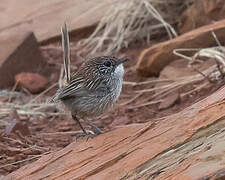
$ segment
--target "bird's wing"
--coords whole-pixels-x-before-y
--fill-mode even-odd
[[[59,90],[58,97],[56,98],[60,99],[64,99],[72,96],[78,96],[82,94],[86,91],[86,88],[84,88],[85,80],[84,78],[80,77],[75,77],[77,78],[73,78],[68,85]]]
[[[91,94],[95,95],[99,95],[97,93],[99,90],[99,88],[107,88],[106,85],[107,84],[102,84],[103,80],[103,77],[100,77],[92,79],[88,78],[84,78],[79,76],[80,77],[73,77],[69,84],[67,86],[60,90],[60,92],[58,95],[58,99],[63,99],[71,97],[84,96],[88,94],[91,95]]]

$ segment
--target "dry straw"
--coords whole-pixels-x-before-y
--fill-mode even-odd
[[[128,47],[130,43],[137,39],[144,39],[145,37],[147,43],[150,43],[150,38],[152,34],[159,34],[163,32],[159,30],[165,29],[170,39],[177,35],[174,29],[170,24],[176,23],[175,17],[177,17],[184,8],[185,4],[184,2],[182,3],[178,0],[126,0],[124,1],[118,1],[101,20],[92,35],[87,39],[81,40],[79,43],[83,49],[79,52],[81,53],[85,52],[85,54],[89,53],[90,56],[95,54],[102,53],[109,55],[115,54],[120,51],[124,47]]]
[[[218,84],[224,81],[225,75],[225,47],[221,46],[218,40],[213,32],[212,33],[218,45],[218,46],[214,47],[199,49],[192,49],[194,48],[186,49],[176,49],[172,52],[176,55],[182,58],[187,60],[189,68],[193,68],[197,73],[193,75],[178,78],[174,79],[161,79],[151,80],[143,82],[138,83],[132,82],[124,82],[124,85],[133,86],[138,86],[163,82],[163,84],[156,87],[151,88],[147,89],[146,88],[135,92],[137,94],[133,98],[126,102],[120,105],[125,105],[133,103],[133,104],[130,108],[136,108],[154,104],[160,103],[163,97],[185,86],[192,84],[198,83],[198,86],[191,90],[181,94],[181,97],[188,95],[196,91],[199,91],[213,83]],[[209,67],[202,72],[195,68],[195,63],[202,63],[206,60],[201,60],[202,57],[209,59],[215,59],[215,64]],[[150,93],[149,97],[150,101],[148,100],[140,102],[132,103],[145,93]],[[185,55],[184,56],[185,52],[193,52],[193,56],[190,57]]]
[[[55,103],[50,103],[49,100],[43,100],[43,95],[51,89],[55,87],[58,84],[56,83],[51,86],[40,94],[34,98],[33,98],[28,102],[24,104],[24,103],[14,101],[10,102],[5,102],[0,101],[0,119],[7,117],[11,114],[13,110],[16,110],[19,116],[38,116],[42,117],[53,116],[57,116],[63,114],[65,114],[65,112],[63,112],[59,109],[56,113],[55,108]],[[23,95],[24,94],[13,91],[6,90],[2,90],[1,92],[0,90],[0,98],[4,98],[6,99],[10,97],[10,99],[12,98],[14,99],[19,98],[23,98]],[[1,125],[1,120],[0,123]]]

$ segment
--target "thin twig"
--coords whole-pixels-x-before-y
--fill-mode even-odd
[[[8,166],[17,164],[28,161],[41,157],[44,155],[48,154],[51,152],[48,152],[44,153],[40,155],[32,155],[34,156],[26,159],[25,159],[10,163],[5,164],[0,166],[0,169]]]
[[[214,38],[216,42],[219,47],[223,47],[222,46],[214,31],[211,32],[211,33]]]
[[[156,104],[162,102],[162,100],[155,100],[157,101],[152,101],[145,103],[140,104],[126,108],[128,109],[132,109],[139,108],[150,105]]]
[[[82,131],[68,131],[66,132],[61,132],[47,133],[42,133],[39,135],[45,135],[43,136],[48,135],[74,135],[84,132]],[[88,130],[85,131],[90,132]]]
[[[119,106],[125,106],[129,104],[134,101],[142,95],[144,93],[138,93],[138,94],[128,101],[127,101],[123,103],[119,104]]]
[[[200,74],[207,80],[208,80],[209,83],[214,83],[211,79],[199,70],[196,68],[192,66],[193,70],[194,70]]]
[[[144,85],[152,83],[167,82],[169,82],[179,80],[184,79],[183,76],[182,78],[172,79],[174,80],[170,79],[159,79],[149,80],[141,82],[131,82],[125,81],[124,80],[123,85],[127,85],[136,86]]]
[[[49,91],[53,88],[57,86],[58,84],[59,83],[55,83],[48,88],[42,92],[37,96],[33,99],[26,104],[28,105],[35,101]]]
[[[15,91],[17,87],[19,82],[17,80],[13,87],[11,91],[11,92]],[[12,98],[12,93],[9,94],[8,102],[11,102]]]
[[[199,85],[195,88],[187,92],[183,93],[180,94],[181,98],[182,97],[186,96],[196,91],[200,90],[209,84],[207,82],[201,85]]]

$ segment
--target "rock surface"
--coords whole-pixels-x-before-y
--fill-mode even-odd
[[[225,103],[224,99],[225,95],[225,86],[205,99],[185,109],[179,113],[166,117],[155,123],[136,124],[122,127],[110,132],[101,135],[87,141],[81,141],[75,142],[60,151],[45,155],[35,162],[25,166],[5,177],[5,180],[12,179],[73,179],[77,180],[86,179],[109,179],[107,180],[124,179],[134,180],[141,179],[158,179],[167,180],[168,179],[187,180],[211,177],[215,179],[225,177],[224,169],[225,157],[224,153],[225,149]]]
[[[225,15],[225,5],[224,0],[214,0],[216,1],[208,0],[197,0],[199,1],[194,1],[194,2],[182,15],[179,21],[178,28],[180,33],[184,33],[197,28],[203,26],[203,25],[212,24],[216,21],[224,19]]]
[[[179,59],[173,61],[164,68],[163,69],[160,73],[160,76],[158,76],[162,79],[169,79],[173,80],[178,78],[179,77],[183,77],[192,76],[199,73],[196,71],[191,67],[189,67],[188,62],[189,64],[188,60],[183,59]],[[216,64],[214,59],[208,59],[200,63],[196,63],[192,66],[202,72],[209,68],[210,67]],[[158,83],[161,84],[163,83]]]
[[[33,33],[27,30],[26,26],[20,25],[14,27],[8,28],[10,29],[0,31],[0,88],[7,88],[14,85],[14,76],[21,72],[35,72],[44,73],[43,70],[46,69],[46,63],[41,53],[36,40]]]
[[[221,40],[225,39],[225,20],[221,20],[213,24],[205,26],[202,27],[184,34],[174,39],[161,43],[155,45],[149,48],[144,50],[139,57],[136,67],[138,73],[142,76],[152,76],[159,75],[160,72],[164,67],[177,58],[178,57],[173,54],[173,49],[185,48],[204,48],[212,46],[216,46],[216,42],[211,33],[213,31],[214,31],[218,39]]]
[[[20,24],[27,24],[29,30],[34,32],[36,38],[38,42],[43,42],[61,35],[60,27],[66,22],[70,29],[77,30],[81,29],[85,27],[89,27],[97,24],[98,21],[103,17],[110,7],[114,5],[117,0],[96,0],[92,1],[76,0],[56,0],[52,1],[34,0],[22,0],[18,1],[12,0],[1,0],[0,9],[1,9],[0,14],[0,29],[7,29],[10,27]],[[77,35],[78,33],[74,34]]]
[[[178,92],[174,92],[168,95],[168,96],[164,98],[162,102],[160,103],[158,108],[159,110],[163,110],[173,106],[175,104],[179,102],[180,100],[180,94]]]
[[[44,77],[37,73],[27,73],[23,72],[21,73],[16,75],[15,77],[15,81],[19,83],[19,85],[26,89],[30,92],[34,94],[40,92],[46,88],[48,82],[45,77]]]

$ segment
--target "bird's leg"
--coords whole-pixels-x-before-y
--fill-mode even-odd
[[[87,133],[87,131],[86,131],[77,117],[77,116],[72,114],[72,118],[78,123],[84,134],[83,135],[81,134],[77,136],[77,138],[85,136],[87,136],[87,140],[90,138],[92,138],[98,135],[103,133],[103,131],[93,124],[93,123],[86,119],[84,119],[88,125],[89,125],[93,128],[95,129],[95,134],[91,133]]]
[[[76,121],[84,133],[85,135],[89,135],[88,134],[84,128],[79,120],[76,116],[77,115],[73,115],[72,113],[72,118]]]
[[[90,121],[86,118],[85,119],[84,118],[85,122],[93,128],[95,132],[95,135],[103,134],[103,131]]]

